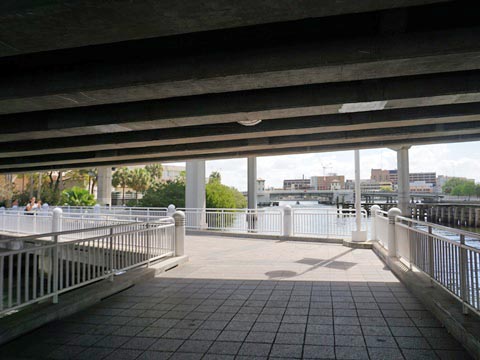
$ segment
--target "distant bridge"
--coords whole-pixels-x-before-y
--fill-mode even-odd
[[[342,189],[343,190],[273,190],[261,192],[258,193],[258,202],[281,201],[291,200],[298,201],[302,200],[319,201],[332,203],[339,202],[353,202],[354,198],[354,191]],[[369,203],[377,201],[394,202],[398,195],[396,192],[371,192],[362,192],[362,200]],[[435,193],[411,193],[409,197],[413,200],[434,200],[438,201],[443,195]]]

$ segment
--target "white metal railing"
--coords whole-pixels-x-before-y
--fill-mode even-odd
[[[167,208],[155,207],[157,208],[143,207],[112,206],[103,206],[97,205],[95,206],[59,206],[65,214],[88,214],[99,213],[103,214],[132,216],[163,217],[167,215]]]
[[[352,231],[356,230],[356,214],[354,209],[340,209],[308,208],[293,208],[293,236],[317,236],[325,238],[346,238],[351,237]],[[367,230],[367,212],[362,210],[362,230]]]
[[[388,249],[390,253],[397,257],[411,267],[414,267],[428,275],[432,280],[448,291],[463,303],[465,313],[468,308],[480,313],[480,234],[473,233],[461,230],[399,216],[389,220],[385,217],[385,213],[377,210],[377,214],[374,223],[377,239],[385,248],[390,241],[390,246],[394,245],[393,249]],[[393,240],[389,238],[392,234],[387,227],[393,225]]]
[[[186,209],[178,209],[185,212],[186,218],[186,229],[199,230],[212,230],[230,232],[256,232],[264,234],[281,234],[283,227],[283,220],[282,211],[278,209],[214,209],[210,208],[204,209],[184,208]]]
[[[387,249],[388,249],[388,215],[387,211],[377,210],[376,214],[377,214],[373,222],[372,221],[372,226],[375,226],[376,236],[378,241]]]
[[[348,209],[300,208],[292,208],[287,217],[282,207],[247,209],[217,209],[213,208],[201,209],[192,208],[180,209],[186,213],[186,228],[192,230],[210,230],[240,233],[253,233],[277,235],[300,236],[331,238],[351,238],[352,231],[356,229],[355,210]],[[367,230],[367,212],[362,209],[362,230]],[[286,222],[292,222],[288,227]]]
[[[106,226],[93,229],[85,229],[43,234],[18,238],[26,245],[20,250],[0,250],[0,314],[49,298],[57,302],[59,294],[108,277],[112,278],[118,272],[143,265],[175,253],[175,226],[170,219],[155,223],[137,222]],[[9,239],[0,240],[0,244],[9,241]],[[72,236],[78,239],[71,240]]]
[[[126,213],[97,213],[74,212],[72,213],[62,213],[58,230],[62,230],[66,231],[100,227],[135,221],[138,222],[149,222],[156,221],[167,218],[166,216],[152,215],[143,215],[138,212]],[[27,213],[23,211],[6,211],[0,211],[0,231],[19,234],[34,234],[47,233],[52,231],[53,221],[53,211],[37,211]]]

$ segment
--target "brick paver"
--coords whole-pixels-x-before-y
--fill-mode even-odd
[[[370,250],[354,250],[335,245],[221,238],[189,237],[186,250],[191,257],[190,263],[107,299],[95,306],[63,320],[52,323],[0,348],[0,359],[179,359],[389,359],[469,359],[464,350]]]

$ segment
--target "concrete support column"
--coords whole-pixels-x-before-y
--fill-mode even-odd
[[[406,217],[410,217],[409,202],[409,182],[409,155],[408,151],[411,146],[403,146],[395,150],[397,151],[397,161],[398,183],[398,207],[401,211]]]
[[[480,227],[480,208],[476,208],[478,209],[475,209],[475,227]]]
[[[192,225],[196,228],[206,228],[206,220],[205,211],[201,211],[206,208],[205,179],[205,161],[203,160],[186,161],[186,200],[185,204],[187,209],[201,209],[192,216]]]
[[[361,210],[361,197],[360,174],[360,150],[355,150],[355,199],[356,221],[356,230],[352,232],[352,241],[357,241],[359,242],[367,240],[367,232],[361,230],[362,217]]]
[[[111,166],[107,166],[103,167],[97,167],[98,174],[97,179],[97,203],[101,205],[107,205],[107,206],[111,205],[112,180],[112,170]]]
[[[468,213],[468,226],[471,227],[474,225],[474,209],[470,207],[469,206]]]
[[[181,211],[176,211],[172,216],[174,220],[175,224],[175,256],[184,256],[184,247],[186,228],[185,213]]]
[[[257,188],[256,184],[257,174],[257,157],[248,157],[247,169],[248,181],[248,209],[257,209],[257,191],[256,193]]]
[[[388,212],[388,256],[391,257],[396,257],[397,253],[396,237],[395,228],[395,221],[396,216],[400,216],[401,214],[401,210],[397,208],[391,208]]]

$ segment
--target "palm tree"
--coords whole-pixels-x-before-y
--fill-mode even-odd
[[[136,192],[135,195],[136,202],[138,205],[138,192],[142,193],[146,191],[148,189],[151,180],[149,172],[144,169],[140,168],[135,169],[131,171],[131,176],[129,179],[128,186]]]
[[[160,181],[161,177],[162,177],[163,169],[162,165],[158,163],[154,163],[145,166],[145,170],[150,174],[151,179],[153,182],[157,182]]]
[[[112,184],[114,187],[121,186],[122,188],[122,203],[124,206],[125,202],[125,188],[129,185],[132,174],[132,173],[127,167],[124,167],[117,169],[114,173],[112,177]]]

